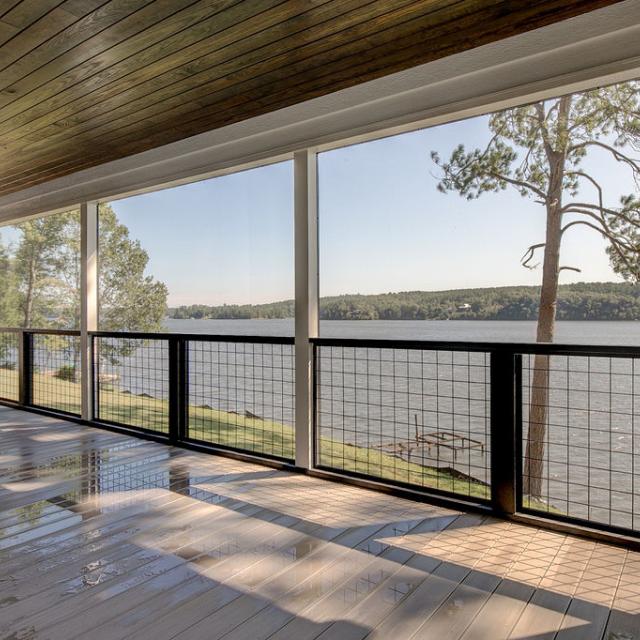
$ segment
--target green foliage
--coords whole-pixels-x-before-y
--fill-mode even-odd
[[[63,365],[54,373],[54,377],[60,380],[71,382],[77,382],[77,370],[76,366],[72,365]]]
[[[427,292],[420,291],[367,295],[356,294],[322,298],[320,302],[320,318],[327,320],[537,320],[540,288],[531,286],[518,286]],[[579,283],[560,286],[557,316],[562,320],[640,320],[640,286],[629,283]],[[208,307],[204,305],[184,306],[168,310],[170,317],[177,319],[236,319],[293,318],[293,301],[283,301],[266,305],[256,305]]]
[[[295,304],[293,299],[284,301],[257,305],[232,305],[210,306],[201,304],[182,306],[168,310],[170,317],[177,319],[266,319],[289,318],[294,317]]]
[[[628,280],[637,279],[637,275],[640,270],[640,227],[638,223],[638,213],[640,209],[640,198],[631,195],[621,198],[621,206],[617,213],[605,212],[605,218],[608,226],[612,233],[625,238],[625,242],[618,245],[610,244],[607,248],[607,252],[614,270]]]
[[[118,222],[114,211],[109,205],[101,204],[99,210],[99,240],[100,244],[99,259],[100,291],[100,328],[106,331],[142,331],[149,332],[161,330],[167,307],[166,303],[168,292],[166,285],[145,274],[149,259],[147,252],[142,248],[139,241],[130,238],[128,227]]]
[[[147,332],[162,331],[163,327],[162,322],[166,314],[168,291],[166,285],[145,273],[149,259],[147,252],[143,249],[139,241],[131,238],[127,227],[119,222],[112,208],[106,204],[100,204],[99,211],[99,314],[101,331],[134,331]],[[117,364],[121,358],[133,353],[140,343],[120,339],[117,344],[106,342],[101,343],[102,354],[113,364]]]
[[[0,244],[0,325],[9,326],[77,329],[79,325],[80,305],[80,215],[76,211],[42,217],[21,223],[14,227],[19,235],[15,246]],[[102,329],[117,331],[160,331],[166,311],[167,287],[145,273],[149,257],[139,242],[130,238],[128,228],[121,224],[110,206],[99,205],[100,243],[99,287],[100,293],[100,321]],[[129,351],[129,347],[125,345],[118,350],[119,356]],[[0,358],[4,354],[0,343]]]
[[[14,276],[12,269],[11,260],[7,248],[0,244],[0,326],[11,326],[16,323],[17,313],[17,309],[16,290]],[[0,354],[4,354],[3,348],[7,345],[0,345]]]
[[[78,213],[70,212],[29,220],[15,226],[19,234],[17,247],[1,247],[4,260],[3,270],[8,277],[4,285],[2,309],[3,325],[24,327],[46,326],[50,318],[55,317],[57,308],[60,303],[60,292],[62,280],[58,275],[64,270],[66,257],[62,249],[69,237],[68,230]]]

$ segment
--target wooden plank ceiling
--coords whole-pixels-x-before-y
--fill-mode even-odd
[[[35,184],[267,112],[611,4],[617,0],[249,0],[0,0],[0,194],[9,193]]]

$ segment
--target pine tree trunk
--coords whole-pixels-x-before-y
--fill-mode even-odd
[[[544,355],[535,355],[530,394],[528,432],[523,474],[523,491],[525,495],[536,497],[542,496],[542,486],[549,392],[549,357]],[[537,329],[537,342],[553,342],[555,326],[559,276],[559,262],[561,238],[561,226],[560,201],[559,197],[551,200],[553,204],[547,207],[546,244],[544,254],[543,273]]]
[[[33,303],[36,275],[36,268],[35,261],[32,256],[29,266],[29,274],[25,296],[24,307],[23,328],[31,328],[33,312]]]

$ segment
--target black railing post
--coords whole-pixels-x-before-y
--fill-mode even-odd
[[[517,399],[520,395],[517,389],[517,383],[516,356],[513,352],[500,350],[491,352],[490,384],[491,422],[491,494],[493,508],[500,514],[513,514],[517,507],[517,435],[518,431],[517,420],[519,413],[517,406]]]
[[[33,338],[32,334],[28,331],[22,330],[20,334],[18,360],[19,386],[19,403],[25,406],[31,405],[32,400],[32,360]]]
[[[179,403],[178,426],[178,437],[180,441],[186,440],[188,425],[189,388],[188,341],[182,338],[179,340],[178,355]]]
[[[184,440],[186,436],[187,416],[187,382],[188,378],[186,353],[187,341],[176,335],[169,337],[169,436],[171,441],[176,443]]]
[[[516,466],[515,470],[516,476],[516,511],[522,510],[522,494],[523,462],[523,432],[522,428],[523,424],[523,355],[519,353],[514,356],[515,372],[515,461]]]
[[[88,334],[90,356],[89,361],[88,372],[90,383],[88,386],[91,397],[89,421],[94,421],[98,419],[100,412],[100,359],[96,351],[98,347],[98,343],[93,333]]]
[[[317,396],[320,385],[320,372],[318,356],[318,348],[314,341],[311,344],[311,449],[310,456],[312,469],[318,464],[318,396]]]

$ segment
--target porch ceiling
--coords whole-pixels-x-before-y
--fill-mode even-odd
[[[5,0],[0,6],[0,196],[58,177],[265,113],[615,3],[619,0],[427,0],[259,0]]]

